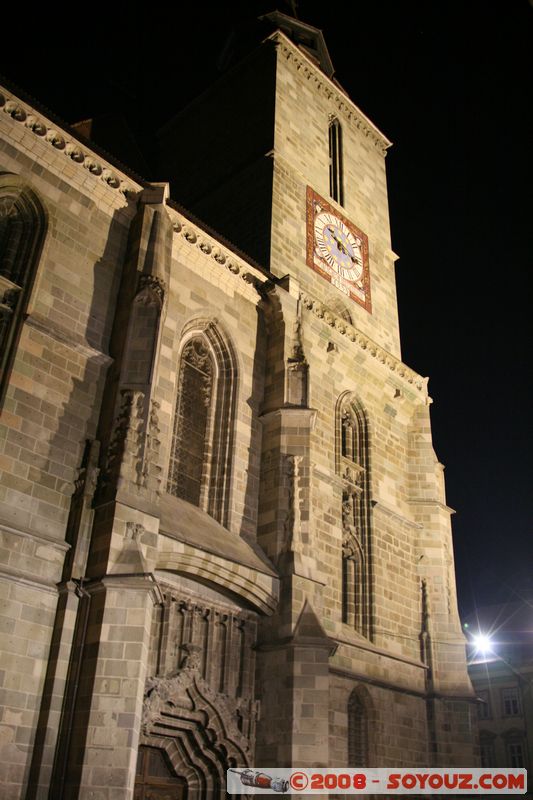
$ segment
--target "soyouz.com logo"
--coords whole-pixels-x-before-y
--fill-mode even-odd
[[[227,794],[326,794],[330,793],[351,795],[362,794],[484,794],[525,794],[527,790],[527,773],[525,769],[426,769],[422,768],[382,769],[352,769],[236,768],[227,771]]]

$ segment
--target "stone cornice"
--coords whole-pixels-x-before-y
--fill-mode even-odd
[[[8,524],[0,521],[0,533],[5,533],[18,536],[24,538],[30,539],[39,545],[49,546],[62,552],[65,552],[69,550],[71,546],[63,540],[59,540],[52,536],[41,532],[36,532],[20,528],[15,528]]]
[[[420,523],[408,518],[404,515],[394,509],[391,508],[385,504],[380,500],[376,498],[372,498],[371,503],[373,508],[378,511],[399,521],[403,524],[416,529],[421,530],[424,526]]]
[[[418,669],[427,670],[427,666],[421,662],[400,654],[379,647],[373,643],[366,639],[360,638],[347,638],[332,632],[330,634],[331,638],[339,644],[355,649],[362,650],[373,653],[379,656],[402,662]],[[332,666],[330,670],[340,669]]]
[[[425,498],[412,498],[407,502],[411,505],[420,506],[430,506],[438,508],[442,510],[451,515],[456,513],[454,509],[448,506],[448,505],[437,499]]]
[[[264,274],[245,260],[220,243],[216,236],[209,234],[199,226],[167,205],[167,210],[171,219],[174,232],[179,236],[180,240],[192,248],[198,249],[218,265],[253,288],[259,300],[261,290],[267,281]]]
[[[409,368],[402,362],[325,305],[320,301],[315,299],[307,292],[301,292],[300,297],[304,308],[310,311],[325,323],[384,365],[397,377],[418,391],[423,398],[428,402],[427,389],[428,379],[421,376]]]
[[[25,321],[26,325],[36,330],[41,334],[59,343],[63,346],[71,350],[80,354],[94,363],[98,363],[105,366],[111,364],[113,360],[110,356],[102,351],[90,346],[82,337],[68,331],[61,326],[36,312],[31,312],[27,317]]]
[[[30,105],[22,101],[4,88],[0,86],[0,109],[16,122],[22,125],[53,148],[61,152],[79,166],[85,169],[104,184],[128,197],[136,196],[143,187],[136,184],[129,178],[77,140],[72,132],[68,132],[36,112]]]
[[[349,122],[371,139],[376,148],[384,155],[392,143],[353,102],[344,91],[330,79],[281,31],[277,31],[268,38],[273,41],[287,61],[291,61],[296,67],[308,80],[313,81],[317,89],[329,99],[333,101],[342,117]]]
[[[47,592],[57,596],[57,587],[55,582],[51,580],[47,580],[33,574],[29,577],[25,572],[8,566],[0,569],[0,580],[3,580],[17,583],[32,590],[38,590]]]

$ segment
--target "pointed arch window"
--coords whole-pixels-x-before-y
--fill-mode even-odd
[[[341,205],[344,205],[343,188],[343,159],[342,136],[342,129],[338,119],[334,117],[330,119],[329,128],[329,191],[332,198]]]
[[[231,456],[236,384],[236,366],[232,348],[224,339],[215,325],[208,323],[184,337],[178,371],[178,389],[172,436],[167,491],[171,494],[201,508],[223,524],[227,524],[231,470]]]
[[[340,398],[337,409],[337,468],[343,484],[342,508],[342,621],[368,638],[371,634],[370,531],[369,483],[369,454],[368,431],[365,412],[353,394],[347,393]]]
[[[17,176],[11,175],[0,176],[0,400],[3,399],[9,372],[13,361],[24,316],[35,275],[45,230],[45,215],[43,207],[34,192],[27,187]]]
[[[188,341],[182,353],[180,368],[180,392],[175,416],[169,480],[171,493],[197,506],[201,504],[204,473],[208,466],[208,433],[212,396],[214,366],[209,350],[201,337],[194,337]]]
[[[348,703],[348,767],[368,767],[368,716],[366,707],[355,689],[351,694]]]

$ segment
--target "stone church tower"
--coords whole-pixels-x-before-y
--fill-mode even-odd
[[[0,254],[2,434],[0,520],[2,542],[1,797],[34,799],[222,798],[229,766],[460,766],[473,764],[472,699],[456,603],[450,524],[442,471],[432,447],[427,382],[402,363],[385,179],[385,155],[389,142],[338,86],[321,32],[276,12],[263,21],[272,31],[257,50],[164,128],[159,137],[166,184],[148,184],[113,163],[77,131],[60,125],[5,88],[0,95]],[[229,127],[212,124],[220,115],[233,121]]]

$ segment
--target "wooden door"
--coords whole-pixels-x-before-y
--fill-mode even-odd
[[[165,751],[154,747],[139,746],[134,796],[134,800],[187,800],[186,780],[176,774]]]

